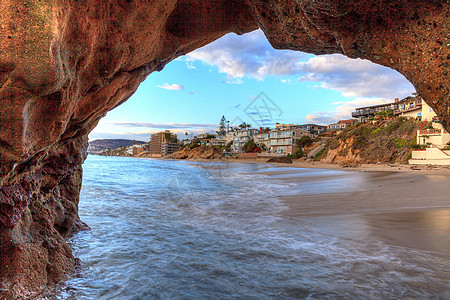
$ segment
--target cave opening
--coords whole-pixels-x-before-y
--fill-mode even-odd
[[[75,246],[92,237],[95,245],[104,236],[147,247],[130,249],[118,247],[111,254],[143,258],[158,257],[149,264],[138,264],[138,260],[120,261],[114,255],[100,262],[98,258],[105,254],[101,247],[92,252],[93,264],[79,265],[65,239],[85,226],[78,216],[79,195],[82,181],[82,164],[86,157],[89,133],[101,122],[92,135],[109,132],[108,126],[115,126],[116,133],[148,134],[157,126],[171,128],[164,117],[190,115],[188,101],[198,110],[175,127],[188,124],[192,133],[199,127],[195,119],[200,115],[207,123],[216,124],[230,107],[227,118],[252,124],[265,121],[294,123],[329,119],[347,111],[350,105],[361,105],[371,93],[390,99],[401,97],[383,89],[381,83],[393,84],[392,77],[382,75],[387,71],[359,59],[350,66],[347,59],[335,53],[370,61],[397,70],[411,82],[430,108],[435,111],[443,128],[449,130],[449,1],[262,1],[258,0],[208,1],[135,1],[50,1],[27,3],[8,1],[2,3],[0,37],[0,188],[0,297],[13,298],[31,297],[61,281],[87,268],[116,268],[100,286],[85,281],[77,291],[79,297],[100,296],[120,297],[124,286],[135,287],[140,281],[150,290],[138,289],[137,297],[189,297],[195,294],[192,287],[200,287],[198,296],[211,297],[211,286],[231,295],[262,297],[305,297],[339,296],[360,298],[368,293],[376,298],[393,298],[399,295],[414,298],[431,298],[448,294],[446,273],[448,259],[448,205],[445,201],[447,174],[358,176],[338,171],[309,171],[309,177],[325,178],[326,184],[312,180],[300,187],[292,178],[306,176],[297,170],[295,174],[277,173],[277,182],[267,181],[249,186],[255,175],[273,171],[246,166],[247,170],[216,170],[217,166],[198,163],[191,166],[167,162],[177,176],[168,178],[171,185],[146,186],[144,173],[133,178],[135,186],[129,185],[129,178],[139,173],[126,171],[133,163],[128,160],[117,161],[121,167],[87,182],[84,192],[116,199],[132,190],[136,198],[153,201],[151,205],[104,203],[98,222],[121,230],[81,232],[73,242]],[[307,221],[298,214],[314,207],[309,197],[290,215],[285,209],[294,205],[291,196],[301,189],[311,191],[319,184],[332,190],[344,187],[356,189],[330,206],[342,211],[358,211],[353,217],[326,217],[326,209],[319,210],[331,198],[323,196],[316,208],[324,214]],[[346,135],[332,145],[329,153],[344,157],[369,149],[368,138],[379,138],[380,131],[359,129],[351,147]],[[148,83],[155,93],[172,93],[170,103],[160,96],[150,100],[153,107],[129,108],[144,119],[132,122],[121,109],[141,100],[126,102],[132,95],[143,93]],[[358,204],[346,202],[356,194],[379,197],[381,205],[391,198],[409,199],[408,203],[399,201],[399,214],[382,213],[383,207],[373,207],[376,203],[361,202],[375,209],[375,215]],[[283,113],[267,118],[256,111],[243,111],[259,95],[266,95]],[[231,41],[235,48],[223,44],[209,54],[198,49],[230,32],[246,34],[247,42]],[[274,48],[335,55],[313,57],[285,51],[273,56],[256,28],[260,28]],[[397,136],[391,142],[393,153],[410,146],[409,137]],[[134,226],[154,229],[145,233],[147,244],[132,234]],[[178,82],[180,73],[163,80],[166,73],[182,68],[192,71]],[[411,126],[404,121],[385,128],[399,134]],[[194,69],[207,75],[201,89],[197,89]],[[178,267],[191,277],[190,286],[168,285],[188,282],[175,271]],[[160,197],[172,196],[172,211],[165,210]],[[340,277],[343,265],[362,277]],[[92,171],[102,172],[102,162],[88,159]],[[310,104],[318,109],[298,119],[297,114]],[[148,212],[156,209],[160,223],[149,223]],[[381,156],[385,151],[375,149],[367,151],[367,159]],[[252,92],[241,96],[242,81],[252,85]],[[126,278],[127,265],[143,272]],[[432,279],[423,281],[417,270],[433,274]],[[391,181],[403,187],[396,192],[385,185]],[[255,194],[254,202],[242,202],[243,195]],[[316,92],[296,101],[306,90],[316,88]],[[163,70],[158,78],[152,76],[138,88],[150,73]],[[157,164],[150,169],[161,170],[161,180],[167,170]],[[292,269],[286,261],[297,262],[301,269]],[[102,180],[110,178],[109,188],[102,189]],[[352,262],[344,259],[342,253],[354,254]],[[321,288],[331,283],[323,278],[334,279],[330,290]],[[190,172],[196,175],[183,181],[182,176]],[[172,185],[183,187],[170,195]],[[425,286],[431,289],[415,290],[412,286]],[[191,98],[185,100],[175,93],[183,93]],[[198,202],[180,201],[185,198],[202,200]],[[187,238],[173,238],[177,231]],[[130,215],[128,207],[140,207]],[[150,197],[148,191],[153,189],[158,196]],[[376,294],[390,289],[395,294]],[[207,101],[222,98],[213,106]],[[376,71],[374,76],[365,71],[372,68]],[[340,237],[337,227],[347,234]],[[349,287],[360,287],[355,294]],[[435,207],[422,208],[425,202]],[[212,223],[204,222],[213,215]]]

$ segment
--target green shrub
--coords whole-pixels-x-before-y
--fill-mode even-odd
[[[410,145],[410,142],[408,140],[404,139],[403,139],[398,138],[394,140],[394,143],[397,149],[401,149],[407,146],[408,145]]]
[[[413,149],[425,149],[426,147],[426,145],[422,145],[418,144],[417,143],[414,138],[411,142],[410,140],[410,147]]]
[[[373,136],[377,136],[382,134],[384,130],[384,127],[380,127],[376,129],[371,132],[372,137]]]
[[[225,151],[230,152],[231,151],[231,147],[233,143],[233,141],[230,141],[225,147]]]
[[[408,134],[415,129],[416,125],[417,122],[413,119],[409,119],[402,123],[399,127],[399,132],[402,134]]]
[[[302,157],[303,157],[303,152],[301,148],[300,148],[293,153],[294,154],[287,155],[288,158],[292,158],[296,159]]]
[[[303,136],[299,139],[295,141],[296,143],[299,147],[303,147],[311,145],[313,141],[310,137],[305,135],[306,136]]]
[[[386,119],[394,117],[394,111],[391,109],[389,109],[389,110],[377,112],[375,115],[376,118],[379,119]]]
[[[253,139],[251,140],[250,140],[244,144],[242,148],[243,148],[244,152],[248,153],[252,153],[257,147],[257,146]]]

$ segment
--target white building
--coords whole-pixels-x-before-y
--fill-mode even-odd
[[[231,148],[232,152],[241,153],[243,152],[242,146],[243,148],[244,144],[253,139],[255,135],[259,133],[259,130],[255,129],[246,129],[248,130],[244,130],[236,132],[233,138],[233,144]]]

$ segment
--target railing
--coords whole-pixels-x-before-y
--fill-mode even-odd
[[[352,112],[352,117],[356,118],[360,116],[373,115],[377,113],[378,112],[386,111],[392,108],[388,107],[377,107],[375,108],[357,109],[356,112]]]
[[[419,130],[419,135],[441,135],[442,131],[441,129],[429,129],[425,130]]]
[[[399,114],[415,110],[422,107],[422,105],[420,104],[416,104],[415,106],[411,107],[409,106],[404,109],[400,109],[400,108],[394,112],[396,113],[394,114]]]
[[[271,144],[270,140],[268,144],[270,146],[286,146],[294,144],[291,142],[293,141],[286,141],[273,143],[273,141]]]

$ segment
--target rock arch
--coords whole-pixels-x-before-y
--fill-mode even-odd
[[[150,73],[161,70],[171,60],[208,43],[229,32],[244,33],[261,27],[274,48],[298,50],[317,54],[341,53],[354,58],[362,58],[396,69],[412,82],[416,89],[438,114],[446,128],[450,131],[450,86],[448,74],[450,61],[450,3],[445,0],[208,0],[117,0],[113,1],[73,0],[3,0],[0,5],[0,158],[0,251],[2,259],[0,266],[0,294],[11,297],[39,292],[46,285],[59,281],[73,270],[75,261],[63,238],[82,225],[77,216],[78,199],[82,173],[81,165],[86,156],[87,136],[105,113],[127,100]]]

